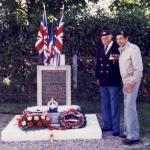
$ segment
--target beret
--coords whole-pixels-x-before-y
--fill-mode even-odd
[[[116,37],[118,35],[123,35],[125,37],[129,36],[128,35],[126,31],[122,30],[121,30],[116,33]]]
[[[112,34],[111,30],[102,30],[100,34],[100,36],[112,35],[110,34]]]

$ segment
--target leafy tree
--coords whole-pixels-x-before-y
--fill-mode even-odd
[[[142,53],[146,56],[148,56],[150,52],[149,43],[150,45],[150,20],[150,4],[149,0],[115,0],[110,7],[110,8],[113,13],[114,18],[116,21],[117,26],[118,24],[118,28],[127,30],[129,35],[130,35],[130,39],[133,43],[137,43],[140,47],[142,49]]]

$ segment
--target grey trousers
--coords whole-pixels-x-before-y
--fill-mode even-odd
[[[136,107],[136,101],[139,88],[141,81],[138,81],[134,86],[133,91],[131,93],[127,93],[123,88],[124,98],[124,133],[127,137],[127,139],[134,140],[138,140],[140,138],[139,135],[139,125],[137,112]]]

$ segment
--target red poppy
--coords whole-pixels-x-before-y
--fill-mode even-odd
[[[45,125],[49,124],[49,120],[42,120],[42,123]]]
[[[32,123],[31,121],[27,123],[28,128],[29,127],[33,127],[34,123],[33,125],[33,121]]]
[[[18,126],[21,127],[22,127],[22,119],[18,119]]]
[[[38,128],[42,127],[42,122],[40,121],[37,122],[37,127],[40,127]]]

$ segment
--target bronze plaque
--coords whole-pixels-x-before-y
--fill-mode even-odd
[[[66,105],[66,70],[43,70],[42,73],[42,105],[46,105],[48,101],[52,98],[58,102],[58,104],[65,105]]]

